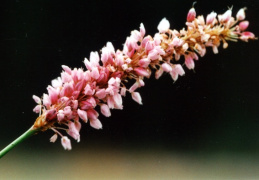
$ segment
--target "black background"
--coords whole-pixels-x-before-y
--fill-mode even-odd
[[[166,150],[206,152],[216,151],[241,152],[259,152],[259,78],[258,41],[252,41],[248,43],[242,42],[235,43],[230,41],[228,49],[219,48],[219,54],[214,55],[211,49],[208,49],[207,54],[196,63],[195,72],[186,70],[186,75],[174,83],[168,75],[164,75],[157,81],[153,76],[145,81],[146,85],[138,91],[142,94],[143,106],[139,105],[133,101],[129,95],[123,99],[124,110],[113,110],[111,118],[99,117],[103,124],[103,130],[96,130],[90,127],[89,124],[83,125],[81,132],[81,140],[79,144],[72,140],[73,149],[86,148],[95,144],[118,148],[148,148],[159,147]],[[188,0],[184,1],[165,0],[161,1],[72,1],[67,0],[55,1],[37,0],[33,1],[17,0],[11,0],[4,4],[1,32],[1,62],[0,70],[1,74],[0,99],[0,145],[3,147],[31,126],[37,117],[32,111],[35,104],[32,98],[33,94],[40,96],[47,92],[46,87],[50,84],[51,80],[59,76],[63,64],[72,67],[84,67],[83,61],[84,57],[89,57],[90,51],[99,51],[108,41],[112,42],[116,49],[122,49],[122,45],[132,30],[137,29],[142,21],[146,29],[146,34],[154,35],[157,31],[157,25],[164,16],[170,21],[171,28],[179,30],[185,26],[187,12],[191,7],[193,1]],[[258,18],[259,4],[257,0],[238,1],[229,1],[198,1],[195,8],[198,15],[202,14],[206,16],[212,10],[220,14],[224,12],[233,5],[233,15],[242,7],[247,7],[246,15],[250,23],[249,30],[253,32],[258,36]],[[62,150],[60,143],[50,144],[49,139],[53,133],[49,130],[31,138],[18,147],[16,151],[23,147],[33,150],[41,149],[51,151],[55,148]]]

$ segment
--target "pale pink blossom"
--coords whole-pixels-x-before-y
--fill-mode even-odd
[[[163,18],[160,22],[157,28],[160,33],[163,33],[167,31],[168,29],[169,31],[170,25],[169,21],[165,18]]]
[[[224,22],[225,22],[229,21],[232,15],[232,10],[230,9],[226,11],[223,15],[219,16],[219,21]]]
[[[187,21],[190,22],[194,20],[196,16],[196,12],[194,8],[191,8],[188,13],[187,17]]]
[[[59,137],[57,136],[59,135],[55,134],[50,138],[50,142],[54,143],[57,139]]]
[[[194,63],[193,59],[190,55],[186,55],[185,58],[185,65],[186,65],[188,69],[194,69]]]
[[[163,71],[167,72],[171,72],[172,71],[172,67],[167,63],[163,63],[162,66]]]
[[[102,129],[102,125],[99,119],[90,119],[90,124],[93,128],[98,129]]]
[[[251,32],[245,31],[247,32],[243,32],[241,35],[240,39],[244,41],[248,42],[249,39],[255,39],[255,35]]]
[[[43,104],[47,107],[49,107],[51,105],[51,101],[49,97],[49,95],[45,94],[43,94]]]
[[[239,23],[239,28],[241,31],[245,31],[248,27],[249,26],[249,22],[247,21],[243,21]]]
[[[33,108],[33,112],[38,113],[40,113],[42,105],[36,105],[34,109]]]
[[[110,108],[109,108],[107,104],[102,104],[100,105],[101,109],[101,113],[105,116],[107,117],[111,116]]]
[[[71,150],[72,149],[70,139],[67,138],[67,136],[63,136],[61,139],[61,143],[65,150]]]
[[[83,110],[79,109],[77,109],[77,112],[80,118],[86,123],[87,123],[88,119],[87,112]]]
[[[132,92],[131,95],[132,95],[132,99],[138,103],[142,105],[142,99],[139,93],[137,92]]]
[[[76,142],[80,142],[80,136],[78,128],[76,128],[75,123],[70,121],[68,124],[68,134],[76,140],[78,141]]]
[[[145,34],[146,33],[145,28],[142,22],[140,25],[140,33],[143,38]]]
[[[236,15],[236,19],[240,21],[245,19],[245,9],[247,8],[241,8]]]
[[[206,20],[206,24],[212,24],[213,25],[216,19],[217,13],[213,12],[211,12],[211,13],[207,15]]]
[[[34,100],[37,104],[41,104],[41,100],[38,96],[34,95],[32,96]]]

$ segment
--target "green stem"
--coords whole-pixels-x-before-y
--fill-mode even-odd
[[[0,152],[0,159],[13,148],[17,145],[22,142],[29,137],[33,135],[40,130],[38,129],[36,129],[32,127],[29,129],[24,133],[16,139],[2,150]]]

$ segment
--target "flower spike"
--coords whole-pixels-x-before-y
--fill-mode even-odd
[[[195,60],[198,60],[199,56],[203,57],[207,51],[207,47],[211,47],[214,53],[218,54],[218,48],[222,42],[225,49],[228,45],[227,40],[235,41],[239,40],[246,41],[257,38],[252,32],[244,31],[248,28],[249,22],[244,20],[245,18],[244,7],[237,12],[236,19],[232,16],[232,8],[228,9],[224,14],[219,14],[217,19],[217,13],[213,12],[206,16],[206,22],[203,16],[197,16],[193,6],[187,14],[187,28],[180,31],[170,29],[170,22],[164,17],[157,27],[159,32],[153,37],[147,35],[143,23],[140,24],[140,30],[134,30],[126,40],[123,50],[116,50],[110,41],[102,48],[101,55],[97,52],[91,52],[89,59],[85,58],[84,63],[87,70],[76,68],[72,69],[62,64],[63,71],[60,76],[52,81],[52,86],[47,86],[48,94],[43,94],[42,100],[34,94],[33,98],[37,105],[33,111],[37,113],[43,112],[33,125],[44,130],[51,128],[55,134],[51,139],[51,142],[55,142],[57,138],[57,134],[61,134],[61,141],[64,148],[70,151],[71,147],[71,143],[69,139],[58,132],[56,127],[60,125],[67,127],[67,133],[76,140],[80,141],[80,133],[81,124],[79,118],[85,123],[90,122],[90,126],[96,129],[102,129],[102,123],[98,118],[99,114],[96,109],[98,107],[103,115],[107,117],[111,116],[111,109],[123,109],[123,105],[122,96],[126,96],[126,92],[130,92],[133,100],[142,105],[141,93],[134,91],[145,85],[143,80],[150,77],[154,69],[157,80],[165,72],[170,74],[173,80],[176,81],[179,75],[183,76],[185,72],[182,66],[179,62],[180,56],[184,58],[187,69],[195,69]],[[127,85],[129,79],[135,80],[135,84]]]

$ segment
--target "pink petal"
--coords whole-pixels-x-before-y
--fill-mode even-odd
[[[91,73],[91,77],[95,79],[98,79],[100,75],[99,72],[98,68],[97,67],[93,67]]]
[[[52,86],[55,88],[61,87],[62,85],[62,81],[61,77],[59,77],[51,81]]]
[[[239,23],[239,29],[242,31],[246,30],[249,25],[249,22],[247,21],[243,21]]]
[[[126,89],[127,91],[126,87],[122,87],[120,93],[122,96],[126,96]]]
[[[47,88],[49,95],[50,100],[52,104],[55,104],[57,102],[59,93],[59,90],[56,89],[51,86],[48,86]]]
[[[155,78],[158,79],[160,78],[163,73],[164,72],[162,68],[158,69],[155,73]]]
[[[65,116],[65,113],[64,115],[63,110],[59,110],[57,114],[57,118],[59,122],[60,121],[64,120]]]
[[[138,103],[142,105],[142,99],[139,93],[137,92],[132,92],[131,95],[132,95],[132,99],[136,101]]]
[[[89,109],[88,111],[87,109],[87,115],[89,119],[97,119],[99,115],[97,111],[93,109]]]
[[[66,65],[62,65],[63,70],[69,74],[71,74],[71,69],[67,66]]]
[[[41,104],[41,100],[38,96],[34,95],[32,97],[37,104]]]
[[[148,77],[150,76],[150,74],[146,69],[139,67],[138,68],[134,68],[134,71],[138,74],[136,75]]]
[[[66,106],[63,111],[63,112],[66,116],[70,116],[72,114],[71,107],[70,106]]]
[[[229,21],[232,15],[232,10],[230,9],[226,11],[222,16],[220,21],[225,22]]]
[[[104,116],[108,117],[112,115],[111,114],[110,109],[107,104],[102,104],[101,107],[101,112]]]
[[[163,71],[167,72],[171,72],[172,71],[172,67],[167,63],[163,63],[161,67],[162,67]]]
[[[80,142],[80,137],[79,130],[76,128],[75,123],[70,121],[68,124],[69,129],[68,129],[67,133],[76,140],[78,141],[76,142]]]
[[[209,24],[213,24],[214,21],[217,15],[217,13],[213,12],[211,12],[211,13],[207,15],[206,19],[206,23]]]
[[[47,94],[43,94],[43,104],[47,107],[49,107],[51,105],[51,101],[48,95]]]
[[[145,29],[143,23],[141,23],[140,26],[140,33],[143,38],[145,34]]]
[[[60,92],[61,96],[71,97],[69,96],[71,96],[73,92],[73,88],[72,83],[66,83],[65,82],[64,87],[61,92],[61,94]]]
[[[65,83],[70,82],[72,79],[71,75],[66,72],[62,72],[61,75],[62,82]]]
[[[97,91],[95,95],[97,97],[100,99],[102,99],[106,97],[106,93],[105,89],[101,89],[97,90]]]
[[[142,68],[147,68],[151,61],[149,60],[151,59],[146,58],[142,58],[144,59],[139,60],[139,66],[144,67]]]
[[[86,57],[84,60],[84,63],[87,69],[90,70],[92,69],[92,66],[90,62]]]
[[[122,109],[122,98],[120,94],[119,93],[115,93],[113,97],[114,103],[114,107],[117,109]]]
[[[188,69],[194,69],[194,62],[191,56],[190,55],[186,55],[185,58],[185,63]]]
[[[41,109],[41,106],[43,105],[39,105],[35,106],[35,108],[33,110],[33,112],[38,113],[40,113]]]
[[[99,60],[100,60],[98,52],[91,52],[90,55],[90,60],[91,66],[95,66],[93,67],[98,66],[99,66]]]
[[[137,81],[129,88],[129,92],[133,92],[139,87],[139,83]]]
[[[239,20],[240,21],[245,19],[245,9],[247,8],[241,8],[238,12],[236,16],[237,20]]]
[[[79,109],[78,108],[77,112],[80,118],[81,118],[86,124],[88,120],[87,113],[86,111]]]
[[[89,84],[87,84],[84,89],[84,94],[87,95],[93,95],[94,93],[94,91]]]
[[[185,73],[183,68],[180,64],[176,64],[174,67],[174,68],[178,75],[179,74],[181,76],[183,76]]]
[[[56,134],[55,134],[50,138],[50,142],[54,143],[57,139],[58,135]]]
[[[113,99],[114,98],[110,96],[108,97],[107,98],[107,103],[110,109],[114,109],[114,104],[115,104]]]
[[[102,125],[99,119],[90,119],[90,124],[93,128],[98,129],[102,129]]]

